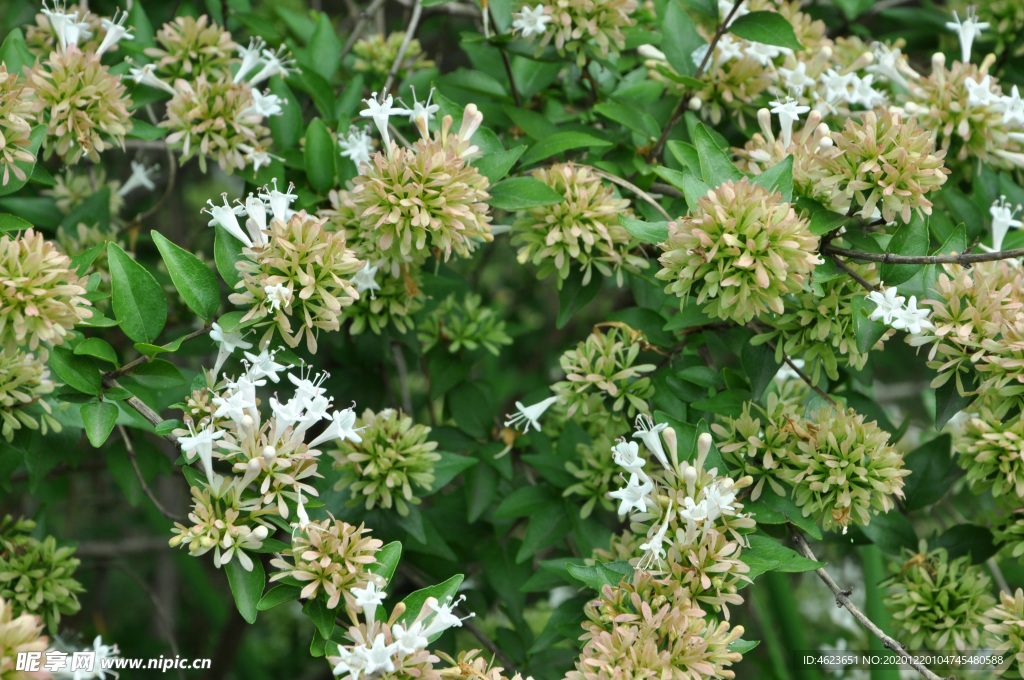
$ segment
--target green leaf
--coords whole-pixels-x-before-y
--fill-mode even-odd
[[[992,532],[987,527],[970,524],[961,524],[949,528],[936,538],[929,542],[929,549],[946,548],[950,561],[969,554],[974,564],[980,564],[996,554],[997,550]]]
[[[576,510],[567,510],[561,502],[550,502],[538,510],[528,521],[523,541],[517,553],[515,560],[517,564],[521,564],[545,547],[562,540],[572,530],[572,524],[569,518],[569,513]]]
[[[592,301],[596,297],[602,286],[604,280],[595,270],[591,270],[591,278],[585,285],[583,281],[583,273],[572,268],[569,275],[563,282],[562,288],[558,291],[559,307],[556,323],[558,329],[564,328],[574,314]]]
[[[754,11],[734,19],[728,28],[729,32],[747,40],[802,51],[803,47],[799,42],[790,22],[777,12],[773,11]]]
[[[936,389],[936,412],[935,417],[937,430],[942,429],[951,418],[961,411],[965,409],[975,400],[976,396],[969,394],[965,396],[961,395],[957,386],[957,376],[949,378],[946,383]],[[971,393],[975,388],[975,379],[972,372],[963,381],[965,390]]]
[[[162,359],[153,359],[148,362],[140,365],[129,375],[125,376],[122,380],[129,380],[152,389],[168,389],[186,383],[184,375],[174,364]]]
[[[776,191],[782,194],[787,202],[793,202],[793,155],[788,155],[787,157],[766,171],[752,177],[752,182],[770,191]]]
[[[429,493],[434,493],[442,488],[449,483],[459,474],[466,469],[480,462],[478,459],[468,456],[464,456],[446,452],[438,452],[442,459],[434,463],[434,480],[431,485]]]
[[[155,46],[154,39],[154,30],[152,24],[140,3],[132,3],[131,8],[128,13],[127,25],[133,28],[135,38],[130,44],[142,48]]]
[[[292,585],[282,584],[274,587],[264,594],[257,604],[257,611],[263,611],[268,610],[285,603],[299,599],[301,588]]]
[[[899,255],[914,256],[927,254],[930,240],[927,221],[915,211],[910,222],[900,226],[890,241],[886,252]],[[922,265],[904,264],[882,264],[880,268],[881,279],[886,287],[898,286],[912,278],[919,270]]]
[[[334,77],[341,63],[341,57],[342,47],[332,22],[327,14],[321,13],[309,43],[310,64],[316,72],[329,82]]]
[[[29,139],[30,141],[28,150],[35,158],[30,162],[18,161],[13,164],[25,174],[25,180],[18,179],[12,172],[6,185],[0,186],[0,196],[4,196],[18,191],[27,184],[32,175],[40,146],[46,134],[46,125],[37,125],[32,128]]]
[[[478,439],[485,439],[494,419],[491,411],[490,400],[477,383],[467,381],[462,383],[449,392],[447,399],[447,405],[458,426],[467,433]]]
[[[474,524],[490,506],[494,500],[499,481],[498,472],[491,465],[477,465],[466,470],[465,481],[463,487],[466,498],[467,512],[467,521]]]
[[[668,237],[668,222],[663,221],[655,222],[647,222],[627,217],[620,213],[618,216],[619,223],[632,235],[642,242],[652,244],[657,244],[665,242]]]
[[[696,206],[699,200],[705,196],[711,190],[709,186],[701,180],[694,174],[687,170],[681,172],[662,167],[656,166],[653,171],[658,175],[683,192],[687,204],[691,209]]]
[[[824,567],[828,563],[811,560],[780,544],[776,539],[760,534],[754,534],[747,537],[750,547],[742,552],[742,560],[750,565],[754,571],[754,560],[760,560],[765,562],[778,563],[774,566],[770,567],[769,571],[792,572],[800,572],[811,571]]]
[[[545,506],[555,501],[549,487],[529,485],[524,487],[517,489],[504,498],[495,510],[493,515],[493,519],[515,519],[536,513]]]
[[[722,149],[703,123],[698,123],[694,140],[700,161],[703,182],[710,187],[716,187],[728,181],[740,181],[744,176],[733,164],[728,153]]]
[[[112,308],[123,332],[134,341],[151,343],[158,337],[164,326],[167,316],[167,303],[162,289],[151,274],[141,265],[132,259],[115,242],[108,245],[108,261],[112,282]]]
[[[968,246],[968,242],[965,225],[964,223],[960,223],[943,243],[933,254],[940,255],[959,254],[964,252]]]
[[[224,567],[228,580],[238,611],[246,622],[251,624],[255,622],[266,579],[262,562],[258,559],[253,559],[253,571],[246,571],[236,556],[231,559]]]
[[[92,395],[99,395],[101,391],[101,377],[99,369],[92,357],[76,355],[68,348],[58,346],[51,349],[48,365],[65,384],[81,392]]]
[[[797,527],[816,540],[822,540],[822,533],[813,517],[804,515],[794,501],[787,497],[777,495],[767,487],[757,500],[745,504],[744,510],[753,513],[759,524],[772,525],[790,523]]]
[[[719,12],[717,2],[714,0],[682,0],[686,5],[713,19],[717,19]]]
[[[666,7],[662,30],[663,35],[671,39],[664,40],[662,46],[667,60],[674,70],[682,76],[692,76],[696,75],[697,65],[693,63],[692,53],[707,42],[698,32],[691,18],[679,3],[675,0],[669,0]]]
[[[230,289],[234,290],[241,277],[234,264],[243,258],[242,251],[245,245],[217,224],[215,230],[215,241],[214,252],[217,269],[221,277]]]
[[[415,620],[427,599],[433,596],[441,605],[446,604],[449,598],[454,598],[464,579],[464,574],[458,574],[439,584],[415,591],[401,601],[406,605],[406,611],[398,618],[398,623],[406,623]],[[431,640],[437,639],[435,635]]]
[[[485,155],[476,160],[473,164],[481,174],[487,177],[492,186],[504,178],[515,163],[527,149],[525,144],[514,148]]]
[[[297,147],[303,131],[302,127],[303,123],[301,107],[294,93],[280,77],[272,77],[269,82],[269,90],[284,101],[281,106],[281,115],[271,116],[265,122],[271,131],[276,149],[292,149]]]
[[[104,340],[95,337],[85,339],[74,348],[74,354],[79,355],[85,355],[101,359],[116,366],[118,365],[118,360],[116,352],[110,344]]]
[[[601,591],[604,585],[616,586],[626,577],[632,575],[633,571],[628,562],[621,562],[599,563],[591,565],[579,565],[571,563],[566,564],[567,573],[573,578],[594,590]]]
[[[116,422],[120,409],[114,404],[106,402],[95,402],[82,405],[81,412],[86,434],[93,447],[98,448],[103,446],[110,434]]]
[[[136,117],[132,121],[132,129],[125,134],[126,138],[142,139],[151,141],[163,138],[169,132],[169,128],[159,127]]]
[[[756,640],[752,641],[741,639],[737,639],[728,645],[729,651],[735,653],[746,654],[759,646],[760,642]]]
[[[95,259],[103,252],[107,245],[106,241],[70,258],[79,276],[84,276]]]
[[[555,155],[571,149],[601,147],[612,146],[610,142],[591,135],[579,132],[560,132],[539,141],[531,146],[521,159],[522,165],[527,166]]]
[[[385,579],[385,582],[389,582],[397,568],[402,552],[402,544],[398,541],[393,541],[379,550],[376,555],[376,562],[368,566],[368,571],[381,576]]]
[[[323,196],[334,184],[335,174],[335,164],[334,159],[336,152],[334,140],[322,119],[314,118],[306,129],[304,156],[304,163],[307,176],[313,189]]]
[[[777,373],[782,363],[775,361],[775,351],[766,345],[753,345],[748,342],[743,347],[741,354],[741,364],[749,379],[753,399],[758,400]]]
[[[626,103],[610,100],[595,105],[592,110],[596,113],[619,124],[649,140],[657,138],[661,132],[657,123],[650,114],[642,112]]]
[[[916,550],[918,542],[914,527],[906,516],[895,510],[891,510],[887,513],[873,516],[868,525],[855,527],[870,541],[875,544],[885,553],[899,555],[902,549]]]
[[[311,619],[322,638],[329,639],[334,631],[335,623],[335,619],[334,612],[326,607],[326,603],[319,598],[314,598],[305,602],[302,609],[305,614]]]
[[[938,501],[949,491],[956,474],[957,467],[951,454],[951,437],[947,434],[943,434],[905,455],[904,460],[905,467],[911,471],[910,475],[904,478],[904,506],[907,511],[922,509]]]
[[[564,201],[565,197],[545,184],[531,177],[517,177],[504,180],[490,189],[491,198],[488,202],[492,207],[509,211],[522,210],[528,208],[556,204]]]
[[[30,67],[35,63],[36,57],[27,46],[22,31],[18,28],[14,28],[7,35],[0,47],[0,60],[6,67],[9,73],[16,74],[19,78],[23,78],[23,70],[26,66]]]
[[[173,283],[189,308],[205,321],[212,319],[220,306],[220,290],[216,275],[196,256],[167,239],[154,229],[151,234],[166,266]]]
[[[19,232],[32,228],[33,226],[30,222],[17,216],[5,213],[0,213],[0,233]]]

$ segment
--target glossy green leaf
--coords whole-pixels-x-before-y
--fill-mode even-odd
[[[335,162],[334,157],[337,152],[333,138],[322,119],[316,118],[311,121],[306,130],[304,157],[305,170],[311,186],[320,194],[325,194],[334,185],[335,175]]]
[[[725,182],[742,180],[744,176],[735,166],[732,162],[729,154],[726,150],[722,149],[703,123],[699,123],[696,128],[695,142],[701,166],[703,182],[710,187],[716,187]]]
[[[77,355],[67,348],[58,346],[51,349],[48,363],[56,375],[67,385],[83,393],[93,395],[99,395],[101,391],[101,377],[99,369],[93,357]]]
[[[303,606],[303,612],[311,619],[320,635],[325,639],[330,639],[335,627],[335,615],[333,611],[327,608],[326,603],[318,597],[306,601]]]
[[[85,355],[97,358],[117,366],[118,362],[117,354],[113,347],[105,340],[93,337],[87,338],[78,344],[74,349],[74,354],[79,355]]]
[[[5,196],[21,190],[32,176],[36,159],[30,162],[18,161],[13,164],[24,174],[24,179],[20,179],[11,171],[6,184],[0,186],[0,196]],[[28,150],[36,158],[42,142],[46,135],[46,125],[37,125],[32,128]],[[0,180],[2,180],[3,170],[8,169],[3,167],[0,171]]]
[[[640,220],[627,217],[620,213],[617,218],[620,224],[632,235],[642,242],[650,244],[657,244],[665,242],[668,237],[668,222],[647,222]]]
[[[911,221],[899,227],[890,242],[886,252],[905,256],[926,255],[928,251],[930,238],[926,219],[921,217],[915,210]],[[880,268],[881,279],[886,287],[898,286],[912,278],[920,269],[922,265],[908,264],[882,264]]]
[[[386,582],[390,582],[400,560],[402,552],[402,544],[398,541],[394,541],[382,547],[376,554],[376,562],[368,566],[368,571],[382,576]]]
[[[204,321],[212,320],[220,305],[220,290],[217,278],[208,266],[191,253],[170,241],[153,229],[152,237],[162,257],[172,281],[188,307]]]
[[[488,178],[489,182],[493,185],[503,179],[511,168],[527,149],[524,144],[510,149],[485,155],[473,162],[478,171]]]
[[[93,447],[98,448],[103,446],[110,434],[116,422],[120,409],[114,404],[105,402],[84,403],[81,408],[81,413],[87,437]]]
[[[24,231],[33,227],[31,223],[20,217],[10,214],[4,213],[0,213],[0,233],[6,233],[11,232],[15,233]]]
[[[263,611],[268,610],[285,603],[299,599],[301,588],[292,585],[282,584],[272,588],[264,594],[257,604],[257,611]]]
[[[969,524],[962,524],[951,527],[934,539],[929,542],[929,549],[946,548],[950,561],[966,555],[971,555],[971,561],[975,564],[980,564],[996,554],[997,547],[991,530],[984,526]]]
[[[699,34],[692,20],[683,7],[675,0],[668,0],[666,7],[662,30],[663,35],[672,37],[663,41],[662,48],[669,63],[676,72],[683,76],[692,76],[696,74],[697,67],[692,58],[694,51],[702,46],[707,45],[707,41]]]
[[[752,182],[769,190],[781,193],[787,202],[792,202],[794,186],[793,181],[793,156],[789,155],[781,161],[762,173],[752,177]]]
[[[329,81],[333,78],[341,64],[341,57],[342,47],[336,31],[330,18],[326,13],[320,13],[319,17],[309,43],[310,64],[320,76]]]
[[[258,605],[262,597],[263,589],[266,582],[265,573],[262,563],[259,559],[252,558],[254,570],[246,571],[236,555],[223,567],[238,610],[246,622],[251,624],[255,622],[258,612]]]
[[[490,188],[491,198],[488,202],[492,207],[510,211],[522,210],[528,208],[556,204],[564,201],[565,197],[545,184],[531,177],[515,177],[503,181]]]
[[[269,80],[269,90],[283,100],[281,114],[269,117],[265,122],[271,131],[276,149],[292,149],[297,147],[303,132],[303,121],[300,103],[293,92],[280,77],[274,77]]]
[[[215,228],[216,234],[215,238],[214,255],[218,272],[229,288],[233,290],[241,279],[241,276],[234,264],[243,257],[242,252],[244,244],[218,225]]]
[[[572,149],[585,148],[597,148],[610,146],[611,142],[602,139],[585,133],[577,132],[559,132],[542,140],[531,146],[521,159],[521,163],[526,166]]]
[[[749,548],[744,550],[742,556],[743,561],[750,565],[752,572],[756,572],[759,568],[771,564],[767,569],[762,569],[759,573],[766,571],[795,572],[811,571],[826,566],[825,562],[814,561],[800,555],[795,551],[780,544],[776,539],[760,534],[754,534],[747,537],[749,542]]]
[[[774,11],[755,11],[735,18],[729,26],[729,32],[747,40],[801,51],[803,47],[799,42],[792,26],[788,20],[779,13]]]
[[[162,288],[145,268],[130,257],[116,243],[110,243],[107,250],[112,283],[112,308],[123,332],[134,341],[152,343],[163,329],[167,316],[167,303]]]
[[[910,475],[904,478],[904,507],[909,511],[922,509],[938,501],[949,491],[956,476],[957,467],[951,453],[951,437],[946,433],[923,444],[904,456],[905,467],[911,471]]]
[[[595,269],[591,269],[591,279],[584,284],[582,273],[573,268],[558,293],[559,309],[556,324],[557,329],[564,328],[574,314],[594,300],[603,285],[603,277]]]

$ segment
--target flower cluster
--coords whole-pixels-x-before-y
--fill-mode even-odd
[[[482,347],[495,356],[499,356],[500,346],[512,344],[512,340],[505,331],[505,323],[494,309],[482,305],[482,300],[480,296],[468,293],[460,299],[453,293],[434,308],[418,325],[418,336],[425,352],[436,346],[447,346],[448,352],[457,353],[464,349],[470,352]]]
[[[24,346],[34,351],[41,343],[61,344],[68,332],[77,324],[92,317],[91,303],[83,297],[85,293],[84,280],[78,276],[69,257],[60,253],[41,233],[29,229],[21,236],[3,235],[0,239],[0,288],[3,292],[0,302],[0,348],[11,350]]]
[[[560,53],[575,53],[578,65],[582,67],[588,59],[588,51],[597,50],[603,58],[607,58],[625,47],[625,35],[622,30],[634,25],[636,21],[633,15],[639,7],[637,0],[545,0],[531,9],[529,5],[522,7],[517,14],[517,28],[526,39],[536,33],[542,35],[539,45],[540,50],[552,41]]]
[[[1012,666],[1019,670],[1024,667],[1024,590],[1018,588],[1013,595],[1005,591],[1000,591],[1000,602],[985,612],[984,616],[991,621],[985,627],[987,643],[996,653],[1000,653],[1007,657],[999,670],[1003,671]]]
[[[891,577],[885,602],[898,637],[909,648],[926,649],[944,649],[952,647],[960,651],[979,648],[986,627],[991,621],[985,612],[996,603],[990,593],[991,581],[981,566],[971,564],[971,557],[966,555],[950,561],[946,549],[940,548],[929,551],[923,540],[916,555],[904,550],[902,563],[893,563],[892,570],[897,572]]]
[[[201,75],[213,82],[231,79],[230,67],[235,61],[233,53],[239,47],[233,40],[230,33],[214,22],[206,14],[197,18],[189,16],[179,16],[162,26],[155,37],[159,47],[147,48],[146,55],[153,59],[157,73],[162,77],[173,82],[178,79],[195,82]]]
[[[357,527],[332,517],[321,521],[310,521],[293,537],[290,548],[271,561],[271,565],[280,570],[270,577],[271,582],[286,578],[296,579],[303,587],[300,596],[304,599],[316,598],[321,591],[326,597],[326,607],[335,610],[344,599],[346,609],[355,606],[358,589],[374,587],[377,577],[367,569],[376,562],[376,555],[384,543],[367,535],[370,530],[362,525]]]
[[[0,597],[0,677],[4,680],[23,680],[27,677],[19,668],[19,655],[32,652],[43,653],[49,646],[49,639],[43,634],[44,626],[39,616],[26,613],[16,614],[14,605]]]
[[[12,176],[21,182],[26,180],[26,174],[16,163],[23,162],[32,163],[36,157],[30,149],[30,138],[31,126],[26,118],[30,116],[33,108],[32,104],[25,96],[25,82],[21,81],[16,73],[9,73],[6,66],[0,62],[0,166],[2,166],[2,178],[0,186],[6,186]]]
[[[357,72],[366,74],[371,81],[383,81],[389,76],[396,61],[405,36],[405,31],[397,31],[385,36],[379,32],[355,42],[351,50],[356,57],[353,69]],[[412,72],[433,67],[434,63],[425,57],[419,41],[413,37],[406,46],[405,53],[395,73],[396,81],[401,82]]]
[[[454,253],[466,258],[479,242],[494,240],[490,231],[487,198],[488,179],[468,163],[479,150],[469,142],[482,121],[482,116],[473,104],[467,105],[458,134],[451,132],[452,118],[445,115],[440,128],[431,138],[425,133],[430,107],[425,107],[421,116],[423,136],[409,149],[392,143],[387,132],[387,117],[399,113],[414,116],[417,110],[392,109],[389,95],[383,105],[372,99],[362,115],[373,116],[380,129],[385,148],[362,166],[349,197],[358,222],[359,231],[374,242],[388,266],[377,264],[397,277],[402,263],[419,265],[428,258],[432,249],[448,258]]]
[[[51,632],[56,630],[63,614],[76,614],[81,608],[77,595],[85,590],[73,576],[81,561],[73,557],[75,549],[71,547],[58,548],[54,536],[48,536],[41,542],[30,535],[36,524],[29,520],[14,520],[9,514],[0,523],[0,600],[5,600],[15,613],[38,615]]]
[[[631,514],[634,546],[642,535],[648,540],[637,547],[643,553],[628,562],[635,570],[631,578],[602,588],[600,596],[586,606],[582,653],[568,679],[591,680],[621,677],[621,673],[652,672],[688,673],[693,677],[736,677],[728,667],[742,658],[728,646],[742,635],[742,626],[730,626],[728,606],[743,603],[738,590],[750,580],[740,554],[746,542],[741,533],[752,529],[755,521],[743,513],[736,493],[751,481],[749,477],[734,481],[704,467],[713,442],[707,433],[698,438],[696,459],[691,463],[681,459],[676,431],[642,416],[634,437],[640,439],[658,466],[648,466],[636,442],[623,440],[612,449],[615,464],[630,476],[625,487],[609,494],[620,501],[619,515]],[[724,621],[714,616],[720,611]]]
[[[646,401],[654,392],[650,378],[644,375],[656,369],[653,364],[638,364],[639,353],[644,347],[642,335],[622,323],[604,329],[596,327],[592,333],[574,349],[562,353],[560,364],[566,379],[553,385],[553,390],[567,408],[567,416],[571,418],[578,410],[583,416],[602,417],[605,411],[603,404],[605,399],[613,401],[609,410],[616,412],[624,411],[629,417],[646,408]]]
[[[348,490],[353,505],[363,502],[368,510],[378,505],[384,508],[395,507],[400,515],[408,515],[408,504],[417,505],[422,501],[415,494],[413,487],[423,491],[429,490],[434,480],[434,465],[441,457],[435,451],[438,443],[426,440],[432,428],[413,423],[412,419],[393,409],[386,409],[376,413],[367,409],[358,421],[360,437],[341,441],[336,449],[331,451],[335,468],[343,473],[335,488]]]
[[[318,445],[338,439],[358,440],[353,409],[332,410],[333,401],[322,386],[327,374],[312,375],[307,371],[286,374],[295,389],[292,399],[282,403],[276,395],[268,400],[273,414],[263,419],[256,388],[281,381],[280,374],[290,367],[275,362],[275,354],[265,349],[257,355],[246,352],[246,371],[240,377],[213,385],[212,375],[208,374],[208,387],[198,390],[184,407],[187,429],[175,430],[186,461],[199,461],[203,473],[191,470],[193,510],[189,515],[191,527],[176,523],[170,545],[186,545],[192,555],[201,555],[213,549],[215,566],[221,567],[236,556],[244,568],[251,570],[254,564],[245,552],[258,549],[269,534],[268,517],[275,516],[287,520],[294,508],[297,519],[294,524],[302,529],[310,521],[305,508],[305,499],[318,493],[309,482],[318,475]],[[235,349],[252,347],[237,333],[228,333],[215,324],[214,335],[228,355]],[[320,433],[307,442],[310,429],[326,422]]]
[[[589,167],[567,163],[534,170],[533,177],[564,197],[563,202],[528,209],[513,225],[513,241],[520,246],[518,258],[521,263],[529,261],[540,267],[539,276],[545,277],[553,273],[557,274],[559,288],[570,273],[570,269],[575,263],[583,274],[584,285],[589,281],[595,268],[605,277],[615,276],[618,284],[622,285],[623,270],[635,272],[648,266],[647,259],[632,252],[640,243],[620,225],[617,218],[621,214],[628,214],[629,201],[615,197],[613,191]]]
[[[242,277],[229,299],[232,303],[249,308],[242,323],[253,321],[255,326],[267,328],[260,341],[261,348],[268,345],[276,328],[288,347],[298,347],[304,335],[310,352],[316,352],[319,330],[339,331],[341,310],[360,297],[355,284],[355,276],[365,266],[346,245],[345,233],[323,229],[327,218],[315,218],[304,211],[294,212],[288,207],[297,196],[277,190],[275,182],[273,190],[268,186],[257,196],[251,194],[235,208],[227,204],[226,194],[221,207],[209,202],[210,226],[218,225],[243,244],[242,257],[235,264]],[[237,218],[238,213],[246,215],[244,231]],[[295,320],[302,325],[292,328]]]
[[[818,262],[818,239],[808,229],[809,225],[778,192],[768,190],[745,179],[735,182],[728,182],[710,191],[692,206],[688,215],[670,223],[667,242],[659,245],[664,252],[659,259],[662,268],[655,276],[669,282],[665,290],[684,298],[693,293],[709,315],[744,323],[770,310],[780,314],[784,312],[783,295],[800,291],[807,275]]]
[[[49,370],[46,365],[47,354],[44,349],[35,354],[3,346],[0,350],[0,435],[8,442],[12,441],[15,432],[23,427],[32,430],[39,429],[44,436],[48,430],[60,432],[63,427],[52,417],[50,404],[42,397],[53,392],[54,384],[49,378]]]

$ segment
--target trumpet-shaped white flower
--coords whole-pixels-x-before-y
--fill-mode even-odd
[[[361,296],[364,292],[369,291],[371,299],[375,299],[375,291],[380,290],[380,285],[376,282],[377,266],[372,266],[368,259],[366,265],[352,277],[352,282],[356,289]]]
[[[212,463],[213,442],[220,439],[224,436],[224,431],[215,430],[208,424],[197,431],[190,422],[188,429],[190,434],[177,438],[183,453],[189,459],[193,459],[198,456],[202,464],[208,481],[212,482],[214,478]]]
[[[308,444],[311,449],[322,443],[338,439],[342,441],[346,440],[357,444],[363,442],[359,434],[364,428],[354,428],[357,417],[352,407],[342,410],[335,410],[331,416],[331,422],[324,431]]]
[[[965,78],[964,85],[968,92],[968,105],[972,107],[985,107],[1003,104],[1000,96],[993,92],[992,87],[993,81],[991,75],[986,75],[978,81],[972,77]]]
[[[398,624],[392,627],[392,636],[398,652],[405,655],[412,654],[421,649],[425,649],[429,642],[427,638],[423,633],[423,623],[418,621],[407,625],[403,624]]]
[[[786,86],[787,90],[798,96],[802,94],[806,89],[813,86],[816,81],[807,75],[806,70],[807,66],[806,62],[799,61],[793,69],[779,68],[778,72]]]
[[[792,132],[794,124],[799,121],[801,114],[809,113],[810,107],[803,105],[799,105],[797,101],[790,96],[783,100],[770,102],[772,108],[771,113],[778,115],[780,124],[782,145],[784,149],[790,146],[792,139]]]
[[[646,461],[638,455],[639,449],[637,442],[621,441],[612,448],[613,456],[613,462],[623,468],[626,472],[640,476],[643,480],[648,476],[641,470],[646,463]]]
[[[272,181],[273,190],[269,185],[264,187],[264,192],[259,194],[259,198],[263,200],[270,209],[274,219],[286,221],[295,213],[290,207],[291,203],[297,200],[298,196],[290,192],[294,189],[294,184],[290,182],[287,192],[282,192],[277,189],[276,177]]]
[[[251,192],[246,199],[245,203],[237,205],[234,209],[236,215],[246,214],[247,218],[245,225],[247,231],[254,246],[259,247],[266,245],[267,238],[264,232],[267,228],[266,204]]]
[[[552,21],[552,16],[544,11],[544,5],[539,4],[532,8],[525,6],[519,11],[512,14],[513,20],[512,25],[513,31],[519,31],[525,39],[535,35],[539,35],[545,32],[547,24]]]
[[[357,645],[351,650],[343,646],[339,645],[338,650],[339,661],[332,670],[332,675],[339,676],[346,674],[347,680],[358,680],[366,670],[368,662],[368,658],[366,652],[366,648],[361,645]]]
[[[286,46],[281,45],[276,52],[268,49],[262,49],[263,64],[262,68],[248,81],[252,87],[276,75],[280,75],[284,78],[287,78],[292,68],[297,74],[300,70],[294,67],[294,63],[288,56]]]
[[[321,386],[329,376],[327,371],[316,374],[311,381],[309,377],[312,373],[311,367],[306,367],[305,373],[301,368],[298,376],[292,373],[287,374],[289,381],[296,387],[295,392],[295,397],[305,408],[309,408],[313,404],[315,399],[321,397],[326,393],[326,389]]]
[[[234,84],[240,83],[248,73],[258,66],[262,62],[261,53],[265,49],[266,45],[262,38],[256,37],[250,39],[249,46],[237,45],[236,49],[241,60],[241,64],[233,79]]]
[[[383,633],[379,633],[374,639],[372,646],[368,648],[364,647],[364,653],[366,660],[366,665],[364,672],[368,675],[379,672],[390,673],[395,671],[394,661],[392,657],[396,650],[396,646],[393,642],[390,646],[385,643],[385,637]]]
[[[81,39],[87,39],[93,35],[87,23],[79,20],[79,12],[67,12],[63,0],[54,0],[54,9],[50,10],[44,0],[41,12],[46,16],[63,52],[70,46],[77,46]]]
[[[277,374],[292,366],[276,363],[274,359],[276,352],[264,349],[257,355],[248,352],[244,352],[245,357],[249,363],[247,374],[251,380],[255,381],[264,378],[268,378],[275,383],[280,382]]]
[[[990,214],[992,218],[992,241],[993,239],[992,251],[998,251],[1002,250],[1003,241],[1010,228],[1021,228],[1022,224],[1020,220],[1015,219],[1016,214],[1023,208],[1019,203],[1015,208],[1010,206],[1006,201],[1006,197],[1004,194],[1000,199],[994,202],[990,208]]]
[[[655,424],[650,416],[645,414],[641,414],[636,417],[635,424],[637,428],[633,435],[634,439],[639,438],[643,442],[645,446],[658,460],[665,468],[669,468],[669,462],[664,451],[660,434],[667,427],[666,423]]]
[[[733,480],[729,478],[724,478],[717,480],[705,490],[705,499],[707,510],[707,520],[713,521],[722,516],[734,515],[736,511],[733,505],[736,497]]]
[[[1014,85],[1011,90],[1011,94],[1002,97],[999,103],[1003,113],[1002,123],[1006,124],[1011,124],[1017,126],[1024,126],[1024,100],[1020,96],[1018,86]]]
[[[254,173],[258,173],[261,167],[270,165],[273,160],[282,160],[281,158],[270,153],[263,147],[258,145],[254,147],[246,144],[238,144],[239,150],[243,152],[245,160],[247,164],[252,164]]]
[[[886,325],[891,324],[894,316],[901,312],[904,307],[905,297],[898,295],[898,290],[894,287],[885,288],[881,291],[871,291],[867,296],[869,300],[876,303],[876,307],[868,317],[873,320],[882,320]]]
[[[420,102],[416,99],[415,90],[411,85],[414,103],[412,108],[408,113],[410,120],[417,128],[420,132],[423,138],[429,138],[429,133],[428,124],[440,107],[436,104],[431,104],[432,97],[434,90],[432,87],[429,93],[426,102]]]
[[[372,155],[372,139],[365,129],[357,127],[353,125],[346,136],[339,135],[339,146],[341,155],[348,158],[359,168],[363,162],[370,162]]]
[[[961,51],[961,61],[966,64],[970,61],[973,42],[983,31],[989,29],[990,25],[988,22],[979,22],[977,19],[976,9],[973,7],[967,7],[965,21],[961,21],[957,13],[954,10],[954,22],[948,22],[944,25],[949,29],[957,32],[960,41]]]
[[[905,308],[898,313],[892,320],[891,327],[898,330],[905,330],[912,335],[918,335],[927,330],[933,330],[934,326],[928,319],[931,312],[929,308],[917,309],[917,296],[911,296]]]
[[[217,322],[213,322],[210,334],[211,339],[219,344],[219,349],[218,354],[213,371],[214,376],[218,375],[221,368],[225,360],[237,349],[247,350],[252,348],[252,344],[244,340],[243,336],[240,331],[225,332]]]
[[[212,199],[207,201],[209,207],[202,210],[210,215],[211,219],[207,226],[220,226],[232,236],[241,242],[246,246],[252,248],[253,243],[249,236],[240,226],[234,210],[228,203],[227,194],[223,192],[222,196],[224,205],[220,206],[213,204]]]
[[[650,569],[659,564],[666,555],[665,549],[663,545],[664,539],[672,516],[673,508],[671,500],[669,506],[661,520],[662,524],[654,536],[640,546],[640,549],[645,553],[638,566],[643,569]]]
[[[375,616],[376,608],[382,604],[388,593],[378,590],[375,582],[369,581],[364,588],[352,588],[350,591],[355,599],[355,605],[363,611],[367,623],[373,622]]]
[[[116,10],[112,21],[105,18],[101,20],[101,24],[105,32],[104,38],[96,52],[97,55],[102,55],[104,52],[118,44],[122,39],[129,40],[134,40],[134,36],[130,32],[131,28],[126,28],[124,24],[127,18],[127,12],[123,12]]]
[[[558,397],[554,396],[527,407],[518,401],[515,404],[518,411],[514,414],[506,414],[507,419],[504,423],[505,427],[512,427],[514,430],[521,426],[525,426],[522,431],[525,434],[529,432],[531,426],[536,430],[541,430],[538,420],[546,411],[550,406],[558,401]]]
[[[374,91],[370,99],[362,100],[367,104],[367,108],[361,111],[358,115],[372,118],[381,136],[386,153],[390,156],[391,152],[391,140],[388,128],[389,119],[393,115],[409,115],[410,111],[393,106],[394,99],[390,94],[381,96],[378,101],[378,93]]]
[[[647,496],[653,489],[653,482],[648,478],[644,478],[642,482],[638,475],[631,474],[626,487],[609,493],[609,496],[620,501],[618,515],[625,515],[632,509],[642,512],[646,512],[648,501]]]
[[[152,180],[156,173],[161,168],[158,164],[147,168],[143,163],[133,160],[131,163],[132,173],[128,179],[116,192],[119,197],[123,197],[132,191],[140,187],[152,191],[156,188]]]
[[[141,66],[134,66],[129,69],[129,77],[136,83],[163,90],[172,95],[176,95],[176,89],[155,75],[155,64],[146,64]]]
[[[271,93],[262,94],[259,90],[253,89],[252,92],[253,103],[239,114],[242,116],[253,115],[265,117],[281,115],[283,113],[282,107],[288,100]]]
[[[266,295],[266,299],[269,304],[272,311],[284,308],[288,308],[294,296],[293,291],[282,283],[264,286],[264,291]]]
[[[214,397],[210,402],[219,408],[213,413],[215,418],[227,417],[237,424],[241,424],[243,419],[250,411],[254,411],[256,408],[255,400],[249,400],[241,390],[236,390],[226,397]]]
[[[705,499],[697,503],[690,497],[683,498],[683,507],[679,509],[678,513],[680,517],[696,524],[701,524],[707,520],[709,511],[707,499]]]
[[[428,607],[436,613],[424,630],[423,635],[428,639],[452,627],[462,627],[462,621],[476,615],[471,613],[465,617],[460,618],[453,613],[454,608],[466,599],[464,594],[455,599],[449,596],[447,603],[440,606],[435,598],[428,598],[423,607]]]

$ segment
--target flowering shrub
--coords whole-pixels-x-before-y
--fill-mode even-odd
[[[960,678],[1020,677],[1024,658],[1024,150],[1024,12],[1019,1],[929,3],[769,0],[543,0],[503,2],[82,2],[10,0],[0,20],[0,612],[0,679],[109,677],[115,657],[213,658],[211,677],[473,680]],[[902,669],[866,667],[851,649],[901,657]],[[953,664],[929,661],[931,650],[983,658]],[[98,656],[95,669],[70,668],[76,652]]]

